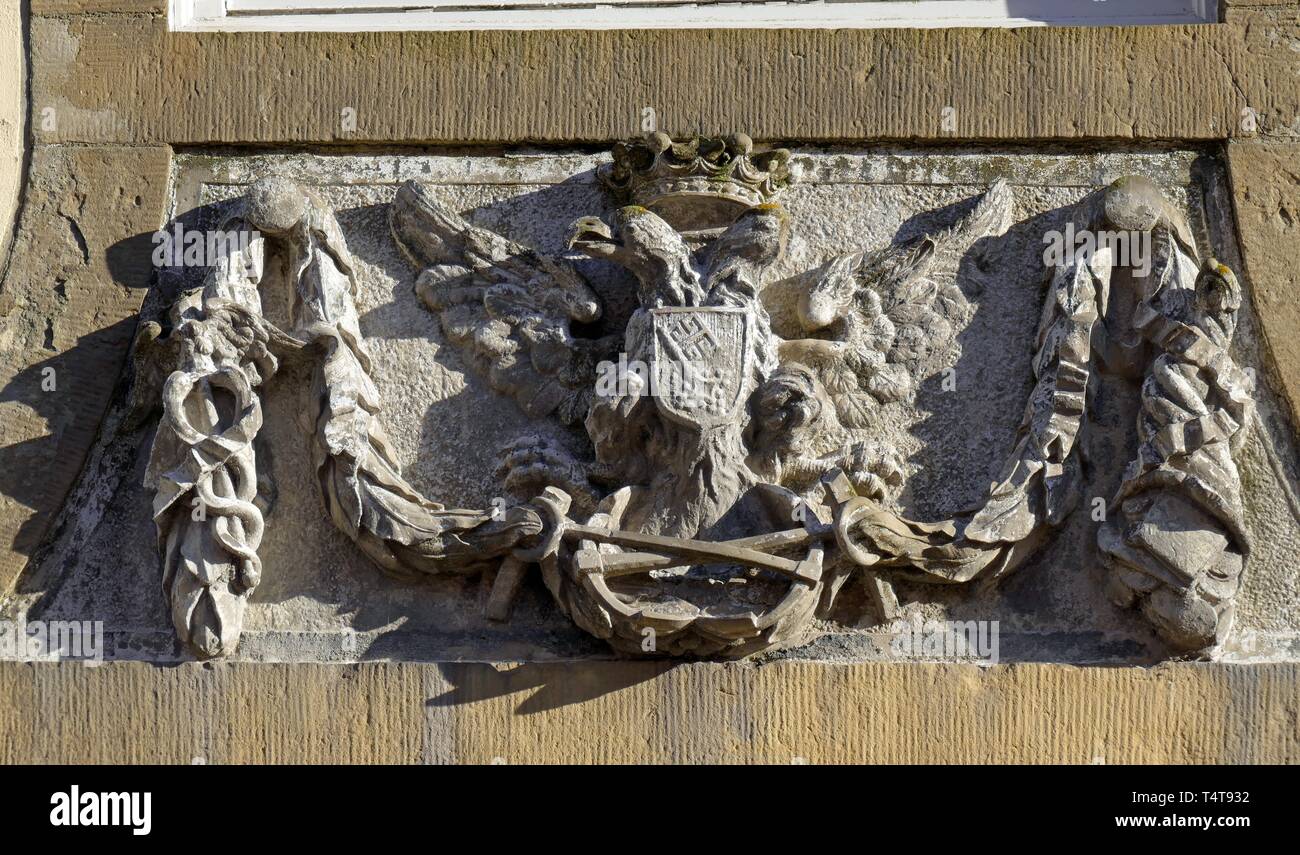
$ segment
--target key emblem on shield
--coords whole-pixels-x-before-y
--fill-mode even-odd
[[[734,419],[741,405],[752,360],[750,317],[747,309],[736,307],[668,307],[651,310],[654,339],[654,365],[655,399],[660,413],[677,423],[702,430],[712,428]]]

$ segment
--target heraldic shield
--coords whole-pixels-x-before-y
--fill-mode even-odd
[[[743,402],[752,361],[751,318],[748,309],[736,307],[665,307],[651,310],[654,338],[653,375],[655,398],[659,410],[666,418],[689,427],[706,430],[733,420]]]

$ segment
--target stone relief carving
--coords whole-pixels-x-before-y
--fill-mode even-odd
[[[1233,605],[1250,543],[1243,519],[1240,477],[1232,456],[1239,448],[1253,416],[1253,378],[1237,366],[1229,351],[1243,294],[1233,272],[1212,258],[1199,263],[1187,226],[1143,180],[1131,179],[1113,190],[1100,217],[1115,227],[1151,232],[1155,255],[1150,274],[1135,277],[1124,296],[1132,301],[1130,329],[1122,330],[1112,348],[1115,371],[1141,379],[1141,409],[1137,419],[1138,455],[1129,465],[1109,516],[1097,535],[1100,548],[1113,573],[1108,593],[1119,606],[1137,606],[1172,645],[1181,650],[1204,650],[1222,642],[1232,621]]]
[[[488,616],[503,621],[526,573],[535,565],[562,612],[620,652],[739,657],[801,639],[852,577],[862,578],[882,620],[896,615],[895,579],[952,585],[1000,578],[1024,563],[1078,504],[1084,477],[1078,446],[1099,372],[1142,383],[1139,448],[1097,542],[1113,573],[1110,595],[1122,606],[1137,606],[1177,652],[1208,653],[1226,632],[1247,549],[1238,475],[1230,457],[1251,417],[1251,383],[1228,354],[1241,292],[1230,271],[1210,259],[1199,265],[1193,241],[1152,184],[1125,180],[1075,212],[1082,223],[1151,232],[1158,253],[1150,274],[1139,276],[1102,250],[1069,254],[1053,271],[1037,334],[1032,386],[1014,450],[980,506],[937,523],[907,520],[890,509],[906,480],[897,449],[860,436],[874,411],[914,400],[932,351],[955,336],[961,262],[978,242],[1002,234],[1013,220],[1010,188],[996,182],[947,228],[878,250],[855,249],[810,271],[796,311],[803,338],[777,336],[760,296],[795,227],[776,199],[791,179],[785,150],[757,151],[744,135],[679,142],[654,134],[618,145],[600,177],[623,208],[573,223],[569,253],[547,256],[464,220],[414,182],[402,186],[388,212],[393,237],[419,271],[416,292],[471,368],[534,420],[555,419],[586,436],[587,455],[529,436],[502,450],[499,477],[514,505],[482,510],[446,508],[409,485],[387,440],[357,310],[353,262],[333,212],[311,191],[279,179],[262,180],[247,193],[236,216],[263,236],[246,258],[232,254],[175,307],[170,335],[148,326],[139,338],[136,395],[147,399],[163,374],[163,416],[149,470],[168,592],[180,637],[201,657],[229,653],[237,640],[242,609],[261,572],[255,552],[263,524],[253,446],[261,414],[254,389],[274,374],[277,357],[309,360],[314,372],[308,425],[317,481],[328,516],[376,565],[400,575],[489,573]],[[266,248],[287,260],[294,289],[288,334],[263,319],[257,291]],[[622,268],[637,305],[624,324],[611,322],[576,259],[604,259]]]
[[[248,597],[261,579],[261,563],[256,551],[264,530],[264,501],[260,502],[254,442],[263,420],[257,388],[274,374],[279,364],[270,347],[271,338],[286,338],[263,319],[258,287],[264,264],[264,242],[255,239],[245,248],[237,248],[218,259],[203,288],[183,295],[170,310],[171,331],[165,338],[158,323],[145,324],[136,337],[136,411],[144,410],[151,392],[161,394],[164,414],[156,434],[144,483],[156,490],[153,510],[163,562],[163,583],[177,635],[202,657],[229,654],[237,644]],[[247,229],[248,222],[238,214],[222,225],[223,230]]]

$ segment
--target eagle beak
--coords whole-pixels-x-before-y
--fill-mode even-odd
[[[621,246],[613,237],[610,226],[598,217],[583,217],[574,222],[570,228],[571,236],[568,243],[570,249],[576,249],[595,257],[610,257]]]

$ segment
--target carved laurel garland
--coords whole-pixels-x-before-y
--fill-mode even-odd
[[[449,509],[420,495],[402,477],[399,464],[380,424],[380,397],[370,376],[371,362],[359,326],[355,304],[356,288],[351,257],[332,211],[314,194],[282,182],[267,182],[254,189],[261,227],[283,243],[296,289],[291,310],[294,337],[316,351],[316,369],[311,393],[313,454],[321,494],[331,520],[383,569],[403,576],[415,573],[471,573],[509,553],[521,540],[537,536],[543,528],[535,508],[513,508],[499,515],[489,511]]]
[[[939,523],[915,523],[894,515],[868,499],[853,499],[837,520],[840,545],[852,560],[865,567],[895,568],[899,574],[939,583],[964,583],[977,577],[996,578],[1018,567],[1043,541],[1047,529],[1060,523],[1077,503],[1080,474],[1075,445],[1086,410],[1087,388],[1091,371],[1091,342],[1099,295],[1109,284],[1110,254],[1103,251],[1091,256],[1079,255],[1057,270],[1045,302],[1033,365],[1036,382],[1029,396],[1016,447],[984,504],[973,515]]]
[[[886,619],[896,606],[889,577],[950,584],[1001,576],[1023,563],[1077,504],[1081,474],[1076,448],[1097,370],[1115,371],[1119,354],[1143,368],[1140,449],[1098,538],[1102,553],[1116,575],[1111,594],[1122,606],[1137,606],[1178,650],[1204,650],[1223,639],[1248,545],[1241,517],[1240,482],[1231,455],[1251,418],[1250,381],[1228,354],[1241,292],[1230,272],[1211,260],[1199,268],[1184,228],[1155,189],[1132,181],[1107,193],[1102,224],[1146,228],[1156,237],[1158,263],[1137,291],[1132,335],[1107,327],[1107,310],[1117,299],[1108,252],[1077,253],[1055,271],[1039,325],[1032,387],[1014,451],[981,508],[951,520],[929,523],[904,520],[879,502],[879,479],[839,469],[861,453],[824,456],[825,477],[800,493],[772,483],[754,488],[771,515],[771,533],[715,543],[639,531],[630,508],[645,507],[644,484],[616,489],[578,522],[570,517],[570,494],[553,486],[502,512],[447,508],[422,496],[406,482],[381,426],[380,401],[355,305],[357,285],[350,254],[332,211],[315,193],[275,178],[255,184],[243,201],[238,223],[257,229],[287,260],[292,285],[291,336],[274,329],[261,315],[262,239],[220,261],[201,288],[173,307],[173,331],[165,340],[148,324],[137,342],[142,377],[149,362],[171,371],[162,389],[163,414],[149,465],[166,587],[178,635],[202,657],[229,653],[237,641],[245,605],[262,572],[256,551],[263,531],[253,443],[262,420],[256,389],[277,370],[276,353],[305,353],[315,364],[308,423],[318,484],[329,518],[384,570],[403,575],[497,570],[488,615],[504,619],[527,566],[536,563],[561,609],[583,629],[627,652],[737,656],[798,640],[851,574],[862,574]],[[719,613],[620,593],[618,577],[700,564],[734,564],[774,577],[783,589],[770,605]],[[994,187],[972,216],[949,232],[853,267],[862,277],[882,269],[915,295],[928,264],[993,228],[1007,191]],[[785,221],[766,204],[722,238],[766,264],[780,256]],[[832,412],[813,371],[793,360],[771,375],[781,404],[805,415]],[[740,307],[761,285],[763,267],[726,266],[718,292]],[[460,248],[488,278],[518,252],[497,259],[494,238],[480,229]],[[781,353],[867,359],[851,339],[795,342]],[[406,190],[438,229],[463,229],[464,224]],[[855,304],[854,283],[841,277],[826,321]],[[581,235],[594,247],[613,239],[603,223],[582,221]],[[565,312],[585,307],[581,282],[573,281]],[[622,229],[647,228],[639,208],[628,209]],[[569,275],[554,260],[535,259],[556,282]],[[511,268],[500,286],[523,298]],[[864,379],[886,369],[863,361]],[[905,336],[888,331],[894,352]],[[561,324],[548,340],[567,341]],[[674,249],[670,234],[654,245]],[[449,245],[435,235],[436,253]]]

